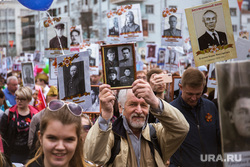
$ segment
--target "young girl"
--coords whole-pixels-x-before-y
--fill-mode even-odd
[[[52,100],[48,105],[48,107],[46,108],[40,124],[40,130],[38,133],[40,143],[40,147],[37,152],[35,157],[29,161],[26,165],[26,167],[78,167],[82,167],[86,166],[83,156],[83,142],[81,138],[81,134],[82,128],[80,114],[81,116],[82,108],[78,104],[72,103],[66,103],[62,101],[58,100]]]

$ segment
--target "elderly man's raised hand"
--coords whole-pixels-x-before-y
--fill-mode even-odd
[[[159,100],[155,95],[151,87],[148,82],[145,81],[141,79],[138,79],[134,81],[132,85],[132,90],[134,94],[137,98],[143,98],[146,102],[147,103],[149,104],[151,108],[158,109],[159,105]]]
[[[106,120],[111,119],[113,115],[113,106],[116,98],[114,94],[110,88],[110,85],[106,84],[104,84],[100,86],[99,89],[100,90],[99,97],[101,105],[102,118],[104,118]]]

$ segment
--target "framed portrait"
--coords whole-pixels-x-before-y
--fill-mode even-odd
[[[172,85],[172,89],[171,96],[172,101],[178,97],[180,91],[179,84],[181,81],[181,77],[179,76],[173,76],[173,81],[171,87]]]
[[[147,48],[146,51],[146,62],[151,62],[156,63],[157,61],[157,50],[158,48],[156,44],[147,44],[146,47]]]
[[[182,36],[182,13],[176,8],[164,8],[162,12],[162,39],[161,41],[162,45],[173,46],[182,46],[182,41],[183,43]]]
[[[33,60],[35,63],[39,63],[41,61],[42,57],[43,57],[41,52],[39,51],[35,51],[33,55]]]
[[[249,72],[250,68],[250,62],[245,60],[245,61],[232,62],[222,63],[217,63],[215,64],[217,83],[218,81],[218,105],[220,117],[220,129],[221,133],[222,147],[223,159],[233,155],[235,161],[225,161],[223,166],[228,167],[243,167],[249,165],[250,157],[250,141],[249,137],[250,133],[249,128],[249,114],[250,108],[249,104],[250,100],[250,85],[249,87],[250,80],[250,76]]]
[[[121,6],[117,7],[117,13],[120,17],[118,18],[120,19],[119,23],[120,23],[119,27],[120,31],[119,29],[120,34],[119,34],[121,42],[128,42],[143,41],[143,35],[142,24],[141,13],[140,4],[133,4],[129,5]]]
[[[69,55],[61,56],[57,57],[58,82],[59,88],[59,97],[60,99],[72,102],[78,103],[83,109],[85,112],[91,105],[91,97],[90,80],[89,69],[88,52],[84,51],[86,52],[74,53]]]
[[[51,19],[49,19],[44,21],[44,40],[45,52],[45,56],[49,58],[54,58],[60,55],[67,54],[71,53],[70,52],[69,47],[70,49],[70,30],[69,21],[70,21],[68,17],[61,17],[57,18],[55,17]],[[48,22],[54,22],[54,24],[53,25]]]
[[[55,59],[51,58],[49,58],[49,85],[52,86],[57,86],[57,78],[58,74],[57,65]]]
[[[164,66],[165,62],[165,58],[167,49],[163,47],[161,47],[158,49],[157,56],[157,65],[160,66]]]
[[[74,26],[70,28],[70,46],[78,46],[83,42],[82,33],[82,29],[80,25],[76,25],[78,26]]]
[[[119,15],[116,14],[116,11],[109,11],[107,14],[107,32],[106,30],[107,36],[107,41],[110,43],[120,43],[121,41],[119,37],[120,31],[120,27],[119,29],[120,23]]]
[[[99,85],[91,85],[91,103],[92,101],[91,105],[92,103],[91,107],[86,110],[86,113],[98,113],[102,112],[100,111],[100,107],[99,92]]]
[[[178,65],[179,55],[180,53],[173,49],[168,49],[166,50],[165,63],[165,69],[169,71],[170,72],[174,72],[178,71]]]
[[[102,54],[103,71],[104,83],[111,85],[111,89],[131,88],[131,86],[136,77],[136,63],[135,52],[135,48],[133,43],[123,44],[107,45],[101,46]]]
[[[27,62],[25,63],[21,63],[21,67],[22,71],[21,70],[22,74],[22,77],[23,85],[26,86],[30,87],[32,90],[35,86],[35,79],[33,69],[33,63],[31,62]]]
[[[146,59],[145,61],[146,55],[146,47],[139,47],[138,49],[138,53],[141,57],[141,61],[145,63],[146,63]]]
[[[208,78],[207,83],[207,87],[212,88],[216,88],[217,86],[216,76],[215,67],[215,63],[213,63],[209,65]]]
[[[194,56],[195,64],[197,66],[205,65],[220,61],[236,58],[237,57],[236,53],[236,49],[235,45],[234,38],[231,34],[233,33],[230,14],[228,4],[222,1],[215,1],[217,2],[208,3],[203,5],[185,9],[187,19],[188,26],[192,48]],[[212,20],[210,24],[209,20]]]
[[[11,56],[7,56],[9,57],[6,57],[6,65],[7,71],[12,69],[12,63],[13,65],[12,61],[12,57]]]

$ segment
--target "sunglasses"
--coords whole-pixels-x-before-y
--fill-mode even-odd
[[[59,110],[65,106],[66,104],[68,108],[71,113],[76,116],[81,116],[81,115],[83,111],[82,107],[79,105],[75,103],[70,102],[68,103],[63,102],[65,101],[57,100],[54,100],[50,101],[48,105],[48,109],[51,111],[55,111]]]
[[[89,125],[83,125],[83,129],[86,131],[87,131],[93,126]]]

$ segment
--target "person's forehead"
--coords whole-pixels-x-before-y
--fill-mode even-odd
[[[176,21],[178,19],[176,17],[172,17],[171,16],[170,21]]]
[[[72,70],[76,70],[78,68],[75,66],[73,66],[69,69]]]
[[[208,12],[203,16],[206,18],[211,18],[217,16],[212,12]]]

